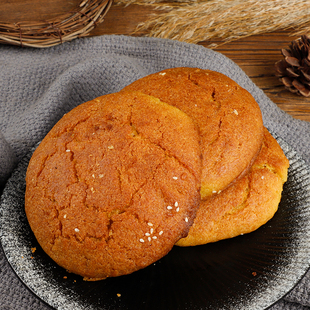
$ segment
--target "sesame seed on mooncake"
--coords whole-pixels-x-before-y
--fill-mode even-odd
[[[145,267],[151,264],[167,254],[179,239],[186,236],[193,221],[200,199],[200,189],[201,159],[198,131],[191,118],[179,109],[150,96],[136,92],[123,92],[103,96],[80,105],[65,115],[51,130],[36,149],[29,163],[26,178],[25,210],[32,231],[45,252],[58,264],[72,273],[79,274],[87,280],[96,280],[128,274]]]
[[[225,188],[232,182],[246,173],[260,150],[263,137],[263,123],[260,108],[250,93],[226,76],[215,71],[181,67],[164,70],[144,77],[125,87],[123,91],[139,91],[157,98],[180,109],[192,118],[199,128],[202,152],[202,168],[201,195],[203,199]]]
[[[260,152],[248,174],[220,193],[209,198],[201,202],[197,215],[187,237],[178,241],[176,245],[183,246],[192,246],[204,244],[234,237],[254,231],[263,225],[272,218],[278,209],[284,182],[286,182],[289,162],[278,143],[265,127],[263,144]]]

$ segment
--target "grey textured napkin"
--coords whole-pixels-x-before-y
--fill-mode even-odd
[[[0,45],[0,185],[4,185],[12,170],[33,145],[40,141],[62,115],[81,103],[101,95],[118,91],[131,82],[145,75],[170,67],[185,66],[205,68],[222,72],[250,91],[261,107],[265,126],[285,140],[310,164],[310,123],[296,120],[278,108],[246,75],[236,64],[224,56],[201,46],[188,44],[167,40],[118,36],[104,36],[77,40],[47,49],[34,49]],[[0,248],[0,309],[51,309],[35,296],[19,281],[10,268]],[[310,273],[308,273],[293,291],[271,308],[273,310],[299,310],[310,309]]]

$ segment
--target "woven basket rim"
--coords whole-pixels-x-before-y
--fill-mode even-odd
[[[81,1],[75,10],[63,14],[53,19],[34,21],[26,21],[10,23],[0,23],[0,43],[3,44],[17,45],[23,47],[30,47],[41,48],[54,46],[78,38],[86,36],[98,25],[103,22],[105,16],[109,10],[114,0],[81,0]]]

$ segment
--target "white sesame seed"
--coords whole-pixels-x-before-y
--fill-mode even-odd
[[[178,207],[177,206],[176,212],[179,212],[180,208]]]
[[[79,232],[80,230],[77,228],[75,228],[75,232]]]
[[[178,202],[175,202],[175,207],[178,207]]]
[[[235,113],[237,115],[238,115],[238,111],[236,109],[232,112]]]
[[[113,145],[110,146],[108,146],[108,150],[109,148],[110,150],[115,148],[114,147]]]
[[[70,152],[69,148],[68,150],[67,148],[66,152]]]
[[[144,241],[145,240],[141,238],[141,239],[138,240],[143,243]]]
[[[156,239],[157,239],[157,236],[154,236],[151,238]]]
[[[149,226],[153,226],[153,224],[149,222],[148,223]]]
[[[176,180],[179,178],[175,176],[174,175],[173,179]]]
[[[186,216],[185,221],[186,222],[188,222],[188,218]]]
[[[159,75],[163,75],[162,76],[167,74],[165,72],[161,72],[160,74],[159,72]]]
[[[99,174],[99,178],[103,178],[105,176],[103,174]]]
[[[151,241],[151,237],[148,237],[148,241],[150,242]]]
[[[221,192],[221,190],[220,190],[216,193],[220,194]]]
[[[162,235],[163,233],[163,231],[161,231],[160,230],[159,235]]]
[[[169,210],[173,209],[172,206],[167,206],[168,211]]]
[[[92,174],[92,177],[95,178],[95,176],[96,175]]]
[[[68,216],[65,214],[64,217],[65,218]]]
[[[150,230],[151,235],[152,233],[153,235],[154,230],[152,227]]]
[[[217,191],[213,190],[212,193],[217,193]]]
[[[145,236],[150,236],[150,233],[145,233]]]
[[[264,179],[264,176],[262,176],[261,179]]]

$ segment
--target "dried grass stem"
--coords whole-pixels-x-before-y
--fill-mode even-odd
[[[138,0],[116,0],[115,2],[121,4],[128,4],[149,5],[166,10],[155,15],[148,20],[137,27],[137,31],[147,31],[149,36],[153,37],[166,38],[193,43],[215,39],[220,39],[224,42],[228,42],[252,35],[287,29],[291,28],[295,29],[294,35],[299,35],[310,30],[310,1],[304,0],[250,0],[246,1],[242,0],[204,0],[182,1]],[[217,45],[213,44],[208,47],[214,47]]]

